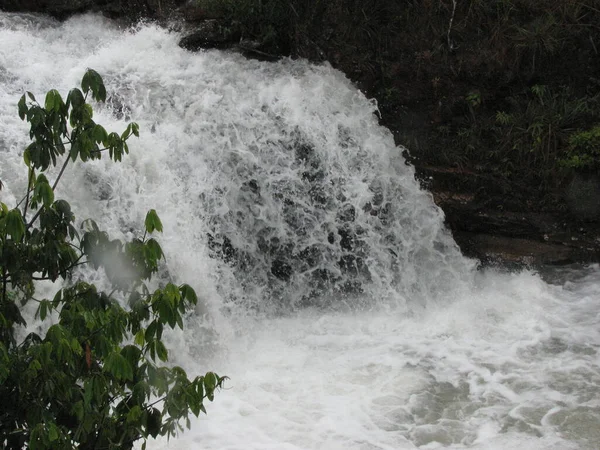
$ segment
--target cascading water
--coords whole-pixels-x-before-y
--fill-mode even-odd
[[[207,417],[194,422],[192,430],[167,444],[173,448],[285,449],[512,448],[598,448],[600,424],[599,315],[600,277],[597,265],[573,274],[574,280],[551,286],[532,273],[508,274],[476,271],[474,262],[464,259],[443,226],[443,214],[419,188],[388,131],[377,125],[374,106],[336,70],[299,61],[264,63],[246,60],[238,55],[214,51],[191,54],[177,47],[178,35],[150,25],[124,31],[96,16],[77,17],[63,24],[36,16],[0,14],[0,177],[6,186],[0,194],[4,203],[15,204],[25,185],[22,156],[28,133],[16,113],[16,102],[25,89],[41,95],[53,87],[67,93],[89,66],[103,75],[111,99],[98,109],[98,123],[119,131],[129,119],[140,123],[141,136],[121,165],[102,160],[74,166],[56,192],[70,201],[79,219],[93,217],[114,237],[138,233],[147,209],[156,208],[166,228],[160,240],[167,257],[167,275],[194,285],[203,303],[188,319],[185,333],[170,335],[171,359],[191,372],[213,369],[231,377],[230,389],[220,392]]]

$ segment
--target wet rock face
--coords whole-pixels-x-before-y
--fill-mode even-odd
[[[65,18],[71,15],[79,12],[83,12],[92,8],[95,2],[92,0],[3,0],[0,4],[0,8],[7,11],[37,12],[44,13],[60,18]]]
[[[122,18],[130,20],[137,20],[141,18],[166,18],[178,7],[184,4],[186,0],[63,0],[0,0],[0,9],[7,11],[24,12],[35,12],[47,14],[60,19],[65,19],[74,14],[91,11],[100,12],[111,18]]]
[[[445,212],[446,221],[463,253],[487,263],[498,263],[535,265],[552,264],[562,265],[577,262],[594,262],[600,259],[600,181],[597,176],[585,175],[574,178],[565,193],[571,210],[567,213],[537,212],[533,210],[524,210],[513,203],[513,199],[501,192],[490,194],[490,189],[483,190],[481,186],[492,186],[493,180],[455,169],[430,167],[419,171],[421,178],[430,180],[426,187],[432,192],[434,200]]]
[[[345,191],[347,180],[339,179],[332,180],[328,163],[322,152],[307,140],[293,134],[293,138],[277,143],[282,161],[287,154],[286,176],[271,178],[260,166],[248,171],[248,165],[243,165],[243,176],[239,176],[239,162],[232,162],[237,182],[226,190],[230,198],[225,195],[217,200],[228,202],[227,213],[214,215],[211,219],[213,226],[208,238],[211,255],[236,269],[236,276],[262,286],[276,299],[292,286],[299,287],[293,304],[319,306],[312,303],[324,293],[359,293],[372,278],[367,262],[371,250],[367,241],[367,233],[364,228],[365,212],[352,204]]]
[[[593,173],[577,173],[566,189],[566,199],[569,209],[574,216],[578,219],[586,221],[600,221],[600,175]]]
[[[223,27],[221,23],[215,19],[208,19],[199,23],[193,28],[191,32],[181,39],[179,45],[184,48],[191,51],[196,51],[205,48],[214,48],[221,49],[230,47],[233,42],[237,41],[240,37],[240,33],[229,28]]]

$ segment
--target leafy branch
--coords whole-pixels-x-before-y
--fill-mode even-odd
[[[106,90],[99,73],[89,69],[82,78],[81,87],[72,89],[64,100],[56,89],[49,91],[42,106],[29,91],[18,102],[19,117],[29,123],[31,143],[23,154],[28,180],[27,191],[15,209],[0,202],[0,399],[0,443],[8,448],[53,449],[131,449],[136,441],[160,435],[172,436],[182,428],[180,422],[192,414],[206,413],[205,400],[211,401],[226,379],[211,372],[191,380],[181,367],[157,366],[168,361],[168,351],[162,339],[164,329],[184,326],[184,314],[199,301],[191,285],[169,283],[151,293],[146,284],[157,272],[165,254],[153,234],[162,232],[162,224],[155,210],[150,210],[145,218],[143,238],[124,242],[113,240],[90,218],[81,224],[81,237],[74,225],[75,217],[68,202],[55,198],[55,191],[71,161],[100,159],[106,153],[117,163],[129,152],[127,141],[132,136],[139,136],[138,124],[130,123],[122,133],[108,132],[93,120],[93,110],[87,99],[103,102],[106,98]],[[55,319],[44,334],[30,333],[22,342],[17,342],[15,329],[26,324],[17,302],[38,302],[36,316],[43,321],[53,311]],[[103,270],[112,286],[108,292],[101,291],[94,284],[72,280],[73,270],[84,264]],[[66,281],[51,300],[35,297],[35,281],[56,281],[59,277]],[[57,177],[51,185],[45,173],[51,167],[55,167],[61,155],[64,159]]]

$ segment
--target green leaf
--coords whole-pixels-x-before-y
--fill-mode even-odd
[[[58,306],[62,301],[62,297],[63,291],[61,288],[55,295],[52,302],[53,307],[58,307]]]
[[[91,69],[87,69],[87,70],[83,77],[81,85],[83,91],[87,94],[91,89],[93,100],[104,102],[106,99],[106,90],[102,79],[100,75],[95,70]]]
[[[145,220],[145,226],[147,233],[151,233],[154,231],[162,232],[163,230],[162,222],[160,220],[155,210],[151,209],[147,214]]]
[[[104,143],[108,137],[108,133],[106,132],[105,128],[100,125],[96,124],[94,127],[93,134],[93,138],[96,143]]]
[[[83,122],[87,124],[89,122],[90,122],[93,117],[93,110],[91,105],[87,103],[83,105],[82,112],[83,118]]]
[[[30,92],[21,96],[17,105],[19,118],[28,121],[30,144],[26,146],[23,159],[28,168],[25,174],[29,212],[39,218],[31,228],[19,209],[10,210],[0,202],[0,267],[5,272],[5,301],[0,307],[0,390],[29,399],[25,408],[8,398],[0,416],[0,446],[48,450],[63,448],[86,448],[92,446],[114,449],[133,445],[133,440],[162,435],[174,435],[190,413],[206,412],[202,404],[205,393],[211,399],[221,380],[200,377],[192,383],[182,368],[156,367],[157,358],[166,362],[169,354],[162,337],[166,325],[183,327],[186,307],[198,299],[190,285],[177,286],[171,282],[151,293],[145,282],[155,273],[164,254],[158,242],[146,234],[164,230],[155,209],[146,214],[144,237],[122,242],[101,231],[93,220],[84,221],[81,239],[74,227],[75,217],[68,202],[55,199],[55,194],[45,172],[62,155],[74,161],[100,158],[100,148],[106,147],[112,160],[119,161],[128,151],[128,138],[139,135],[138,123],[130,123],[123,134],[111,133],[94,122],[90,98],[105,101],[106,90],[98,72],[89,69],[82,78],[82,89],[71,89],[64,102],[57,90],[48,91],[41,106]],[[44,338],[32,332],[22,340],[17,326],[28,325],[20,313],[18,291],[25,300],[45,297],[37,291],[32,278],[57,279],[60,276],[70,281],[51,298],[40,301],[35,315],[43,320],[56,311],[55,325],[46,324]],[[80,281],[70,273],[75,264],[86,263],[93,268],[103,267],[114,290],[103,291],[93,284]],[[164,398],[163,411],[153,407],[156,399]],[[123,306],[122,299],[129,299],[129,306]]]
[[[121,351],[121,355],[129,362],[132,368],[137,367],[138,364],[142,355],[141,350],[137,347],[133,345],[128,345],[123,347]]]
[[[128,413],[126,417],[126,423],[134,423],[138,421],[142,416],[142,411],[140,407],[141,406],[135,405]]]
[[[153,340],[156,333],[157,327],[157,323],[158,322],[154,321],[150,323],[145,332],[145,342],[149,342]]]
[[[28,168],[31,164],[30,155],[30,151],[28,147],[24,152],[23,157],[24,161]]]
[[[49,91],[46,95],[45,104],[45,109],[49,111],[53,111],[60,112],[64,104],[62,98],[57,90],[54,89]]]
[[[204,385],[207,391],[211,389],[211,391],[215,389],[217,385],[217,376],[212,372],[207,372],[204,377]]]
[[[156,408],[152,408],[148,413],[146,417],[146,428],[149,434],[154,438],[156,438],[160,432],[162,421],[162,415],[160,411]]]
[[[168,353],[166,348],[163,342],[159,340],[160,341],[156,341],[156,351],[157,355],[161,361],[166,362],[168,359]]]
[[[23,94],[18,103],[18,113],[21,120],[25,119],[28,108],[26,104],[26,98]]]
[[[126,129],[121,135],[121,139],[124,140],[128,138],[130,136],[131,132],[131,124],[129,124]]]
[[[54,423],[50,423],[48,429],[48,438],[50,442],[54,442],[54,441],[58,440],[59,436],[57,427]]]
[[[77,418],[80,422],[83,419],[84,415],[84,406],[82,401],[79,401],[74,404],[72,408],[72,412]]]
[[[42,300],[39,305],[38,311],[39,317],[42,321],[46,318],[48,311],[51,310],[52,306],[49,300]]]
[[[50,185],[46,182],[47,183],[41,183],[39,187],[39,194],[45,207],[50,207],[54,201],[54,193]],[[36,188],[37,190],[37,185]]]
[[[191,304],[196,305],[198,300],[195,291],[192,287],[187,284],[182,284],[179,288],[182,297],[191,303]]]
[[[23,218],[19,209],[14,209],[9,211],[7,215],[5,224],[6,228],[6,232],[11,236],[13,240],[19,242],[25,234],[25,224]]]
[[[136,345],[143,346],[145,342],[145,333],[143,329],[140,329],[136,334],[134,340],[134,342]]]
[[[159,244],[155,239],[151,238],[145,244],[145,245],[148,250],[148,256],[150,256],[153,263],[155,263],[163,257],[163,254],[162,249]]]
[[[82,108],[85,103],[85,99],[83,94],[80,89],[74,88],[69,93],[67,97],[67,107],[71,106],[71,111],[69,121],[72,127],[74,127],[81,121],[82,115]]]
[[[83,397],[84,405],[88,408],[93,398],[94,386],[94,382],[95,378],[89,378],[91,379],[86,379],[84,382],[84,393]]]
[[[133,380],[133,369],[131,365],[127,359],[118,352],[111,352],[106,358],[104,362],[103,371],[107,372],[111,374],[118,379],[122,379]]]

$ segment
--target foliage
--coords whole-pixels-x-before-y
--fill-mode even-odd
[[[501,112],[497,113],[499,127],[496,133],[498,139],[500,152],[513,152],[512,158],[516,164],[521,164],[525,167],[537,167],[539,172],[537,176],[543,180],[557,171],[559,157],[567,143],[570,135],[577,127],[585,123],[594,113],[595,98],[579,98],[574,96],[571,90],[564,88],[557,91],[542,85],[534,85],[527,93],[509,99],[510,105],[510,112]]]
[[[579,131],[572,134],[569,139],[569,146],[567,156],[562,159],[561,163],[566,167],[584,171],[600,170],[600,125],[597,125],[586,131]]]
[[[565,153],[569,147],[573,164],[584,154],[593,155],[593,150],[574,146],[573,136],[577,129],[584,128],[600,118],[597,96],[578,96],[571,89],[564,87],[553,89],[544,85],[534,85],[525,91],[509,97],[500,105],[480,101],[476,116],[473,111],[473,98],[468,96],[464,101],[465,105],[464,119],[457,128],[438,126],[434,139],[441,143],[442,153],[447,159],[446,163],[476,166],[498,179],[506,181],[506,186],[527,184],[541,194],[545,195],[560,184],[566,172],[561,168],[573,166],[565,162]],[[492,113],[491,109],[501,106]]]
[[[287,52],[289,47],[285,32],[289,26],[292,12],[291,3],[274,0],[196,0],[195,4],[209,16],[215,16],[225,20],[230,27],[239,28],[244,39],[259,41],[262,47],[277,52]]]
[[[127,139],[138,135],[138,125],[131,122],[123,133],[108,132],[93,120],[93,111],[87,97],[102,103],[106,98],[106,91],[99,73],[89,69],[82,78],[81,89],[73,88],[64,101],[57,90],[48,91],[43,106],[29,92],[18,101],[18,116],[30,124],[31,143],[23,154],[28,174],[28,189],[20,205],[12,209],[0,203],[0,399],[0,447],[13,449],[27,447],[31,449],[130,449],[137,440],[163,435],[172,436],[181,428],[180,420],[185,419],[189,428],[189,413],[205,412],[204,399],[213,400],[215,390],[222,386],[224,378],[210,372],[191,381],[181,367],[163,367],[169,354],[162,339],[164,328],[183,327],[183,318],[187,308],[198,301],[194,291],[188,284],[176,285],[170,282],[151,292],[149,283],[164,255],[153,234],[162,231],[161,221],[153,209],[147,214],[143,236],[124,243],[110,238],[93,220],[85,220],[78,232],[70,205],[65,200],[55,199],[55,189],[70,161],[98,159],[106,152],[113,161],[120,161],[128,151]],[[19,306],[29,302],[38,302],[36,317],[49,323],[45,333],[33,332],[18,340],[19,327],[27,325]],[[74,269],[83,263],[104,271],[112,287],[110,292],[101,291],[94,285],[74,277]],[[64,279],[63,287],[50,299],[36,297],[35,281],[43,280],[54,281]],[[51,184],[45,172],[64,159],[56,180]]]

